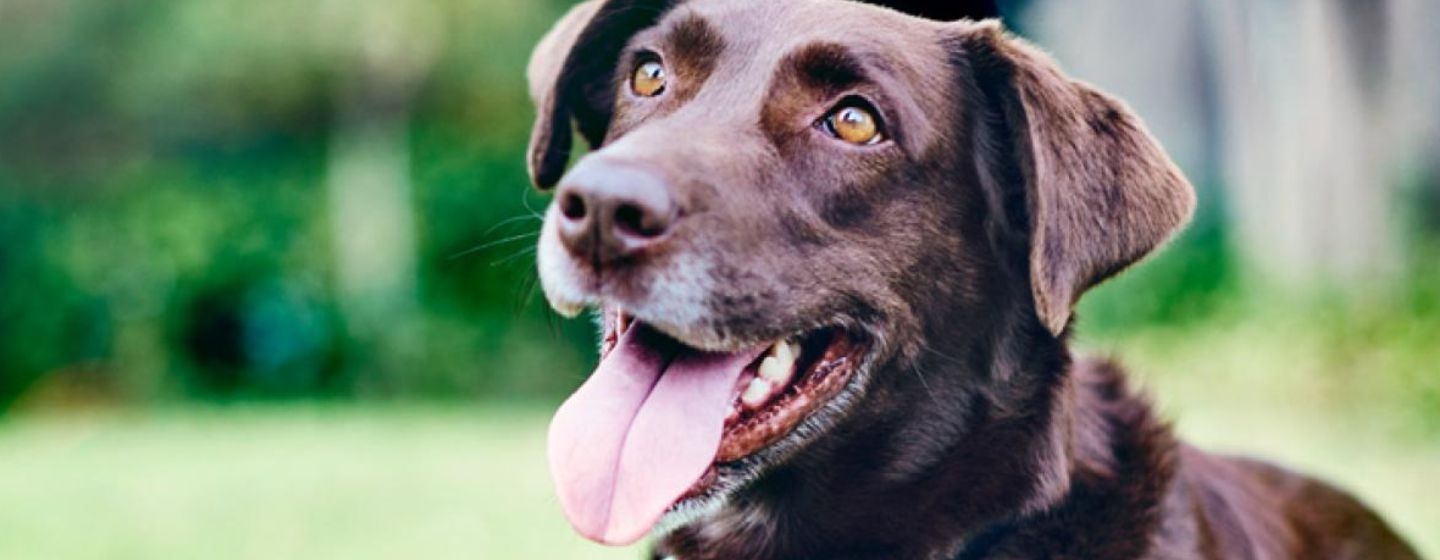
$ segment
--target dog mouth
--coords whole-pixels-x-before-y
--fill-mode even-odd
[[[601,361],[594,374],[558,411],[550,427],[549,448],[551,468],[562,506],[574,527],[585,537],[606,544],[629,544],[641,538],[676,505],[716,493],[720,470],[755,457],[786,439],[800,424],[843,391],[864,359],[867,346],[863,338],[841,327],[820,328],[720,353],[693,348],[618,310],[606,310],[609,327],[601,349]]]
[[[744,367],[732,392],[720,444],[714,463],[720,465],[737,461],[751,456],[787,435],[802,421],[843,389],[863,354],[859,339],[837,326],[793,335],[771,343],[759,356]],[[601,358],[606,357],[620,339],[637,321],[620,311],[613,311],[616,326],[602,343]],[[698,495],[709,487],[703,477],[686,497]],[[701,352],[687,347],[690,352]]]

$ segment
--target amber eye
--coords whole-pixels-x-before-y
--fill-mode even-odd
[[[859,105],[846,105],[828,115],[823,122],[825,130],[833,136],[851,144],[862,145],[871,145],[880,142],[883,138],[879,121],[874,112],[867,108]]]
[[[664,91],[667,77],[664,67],[658,62],[650,61],[641,64],[636,68],[631,81],[631,89],[634,94],[644,97],[655,97]]]

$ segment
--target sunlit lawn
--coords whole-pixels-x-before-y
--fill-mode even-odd
[[[114,412],[13,418],[0,423],[0,559],[126,559],[443,558],[493,559],[636,558],[640,550],[605,550],[581,541],[568,530],[551,495],[543,455],[543,434],[549,405],[460,407],[290,405],[189,409],[147,413]],[[1317,404],[1303,378],[1279,377],[1260,383],[1246,373],[1272,364],[1252,356],[1247,363],[1206,358],[1212,350],[1196,347],[1176,355],[1155,351],[1133,351],[1131,361],[1164,373],[1146,380],[1190,439],[1207,445],[1263,453],[1336,480],[1378,506],[1433,558],[1440,556],[1440,443],[1419,433],[1394,427],[1377,411]],[[1180,375],[1177,360],[1196,365]]]
[[[50,560],[75,559],[492,559],[635,558],[636,552],[600,550],[571,535],[551,496],[543,455],[544,410],[539,409],[291,408],[182,411],[138,416],[115,415],[12,421],[0,428],[0,558]]]

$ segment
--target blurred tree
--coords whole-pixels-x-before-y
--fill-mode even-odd
[[[327,182],[339,299],[357,353],[365,352],[381,364],[417,359],[413,315],[416,310],[418,264],[416,253],[415,209],[411,173],[409,137],[416,91],[428,78],[441,41],[434,4],[413,2],[405,3],[329,4],[334,13],[323,19],[334,27],[330,31],[337,39],[336,122],[331,141]],[[403,375],[391,380],[403,383]]]
[[[593,355],[591,326],[585,321],[557,321],[534,285],[533,247],[545,198],[529,188],[523,162],[532,113],[523,82],[524,65],[535,41],[573,1],[419,0],[410,3],[294,2],[271,0],[0,0],[0,244],[0,405],[89,385],[124,399],[321,395],[552,398],[579,383]],[[1297,93],[1275,77],[1215,76],[1221,72],[1261,72],[1286,61],[1297,23],[1269,23],[1290,4],[1181,3],[1005,0],[995,7],[1076,71],[1132,100],[1213,201],[1230,190],[1275,188],[1239,171],[1276,162],[1244,155],[1230,88],[1249,81],[1291,96],[1251,108],[1280,127],[1274,137],[1289,142],[1326,122],[1351,123],[1353,116],[1311,116],[1283,106]],[[1382,81],[1376,92],[1354,92],[1355,99],[1378,100],[1391,117],[1376,124],[1387,142],[1356,152],[1368,158],[1389,154],[1422,169],[1439,144],[1437,75],[1413,69],[1433,66],[1436,4],[1422,0],[1387,0]],[[1188,237],[1158,262],[1122,279],[1122,294],[1094,298],[1086,317],[1114,324],[1177,320],[1203,314],[1230,285],[1230,244],[1248,250],[1261,241],[1233,238],[1216,203]],[[901,3],[914,9],[987,10],[987,3]],[[1376,63],[1367,54],[1346,66],[1368,76]],[[1314,206],[1275,205],[1275,213],[1314,211]],[[1304,58],[1318,65],[1327,51]],[[1334,22],[1327,10],[1314,21]]]
[[[574,384],[589,355],[589,327],[581,322],[552,326],[553,319],[534,295],[529,248],[536,225],[522,158],[531,115],[522,72],[531,45],[565,6],[564,2],[426,0],[402,5],[323,2],[6,0],[0,11],[0,165],[0,330],[28,335],[0,337],[0,404],[42,391],[81,366],[111,380],[112,391],[137,399],[184,395],[273,395],[342,394],[459,396],[556,394]]]

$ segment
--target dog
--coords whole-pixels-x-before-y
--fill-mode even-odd
[[[540,234],[537,262],[545,295],[557,313],[599,312],[602,360],[593,374],[558,410],[548,432],[549,463],[560,504],[577,532],[600,543],[629,544],[654,534],[656,556],[683,559],[1413,559],[1416,555],[1379,517],[1341,490],[1261,462],[1209,454],[1181,443],[1112,362],[1072,358],[1067,346],[1074,304],[1083,293],[1160,247],[1188,221],[1196,201],[1190,184],[1125,104],[1063,74],[1048,57],[990,20],[941,22],[847,0],[594,0],[576,6],[540,41],[526,73],[538,112],[527,159],[534,184],[554,194]],[[569,168],[576,131],[594,150]]]

